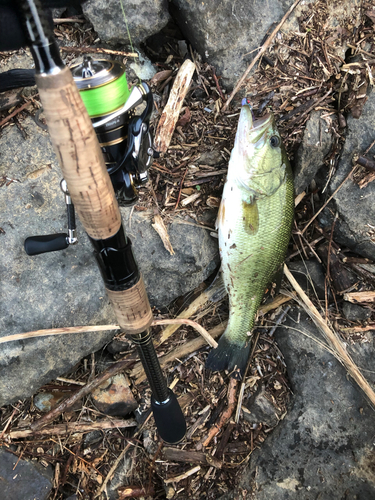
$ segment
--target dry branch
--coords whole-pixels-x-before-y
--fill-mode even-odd
[[[348,372],[367,396],[373,405],[375,405],[375,394],[368,382],[361,373],[346,351],[342,343],[336,334],[328,325],[322,317],[314,305],[302,289],[293,276],[286,265],[284,265],[284,273],[287,278],[302,300],[305,308],[307,312],[313,320],[317,327],[321,330],[331,346],[338,360],[344,365]]]
[[[375,291],[363,291],[359,292],[353,292],[345,293],[343,296],[344,300],[348,301],[352,303],[373,302],[375,302]]]
[[[222,462],[216,458],[208,454],[202,452],[183,450],[176,448],[167,447],[163,449],[163,454],[165,459],[174,462],[182,462],[212,466],[217,468],[221,468]]]
[[[211,441],[220,431],[224,425],[228,422],[232,415],[234,411],[236,404],[236,391],[238,380],[234,378],[231,378],[229,383],[228,390],[228,405],[225,411],[221,415],[218,423],[213,425],[208,434],[206,438],[203,442],[203,446],[206,448]]]
[[[31,338],[49,336],[57,335],[82,333],[104,331],[117,330],[121,328],[117,325],[89,325],[87,326],[63,327],[62,328],[48,329],[33,331],[19,334],[15,334],[3,337],[0,338],[0,344],[3,343]]]
[[[167,150],[173,135],[185,97],[188,91],[195,68],[195,64],[190,60],[186,60],[182,65],[178,72],[172,88],[170,94],[168,101],[164,109],[160,119],[158,125],[155,135],[154,146],[156,151],[165,153]]]
[[[9,439],[21,439],[29,437],[39,438],[53,435],[64,436],[74,433],[83,433],[90,432],[94,430],[101,430],[118,428],[135,427],[137,426],[137,422],[133,419],[117,419],[113,420],[107,420],[88,423],[70,422],[66,424],[60,424],[53,426],[44,428],[40,430],[36,431],[29,429],[21,429],[7,433],[5,437]]]
[[[164,480],[164,483],[167,484],[175,482],[178,482],[194,474],[200,470],[201,468],[199,465],[191,469],[180,475],[169,478]]]

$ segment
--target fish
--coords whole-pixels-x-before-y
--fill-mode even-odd
[[[206,367],[213,371],[228,370],[234,378],[241,379],[245,372],[250,352],[252,334],[258,310],[267,289],[282,269],[290,239],[294,214],[294,187],[292,170],[280,135],[276,127],[274,115],[270,112],[261,118],[255,119],[249,101],[245,98],[242,105],[234,145],[229,161],[227,177],[224,187],[216,223],[218,235],[222,277],[226,291],[229,297],[229,317],[227,326],[216,347],[209,354],[206,361]]]

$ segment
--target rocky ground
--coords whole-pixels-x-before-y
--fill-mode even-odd
[[[375,10],[369,1],[358,6],[346,1],[301,3],[290,17],[227,110],[222,111],[228,95],[255,52],[292,2],[276,2],[270,18],[256,2],[247,10],[244,2],[226,3],[222,10],[202,3],[172,1],[169,14],[163,2],[152,2],[152,8],[128,13],[129,28],[141,56],[135,60],[125,56],[128,40],[119,36],[120,11],[103,25],[102,2],[91,0],[84,5],[84,13],[95,27],[75,11],[55,13],[55,17],[66,16],[54,31],[68,65],[81,60],[83,47],[104,47],[119,50],[117,55],[102,54],[126,62],[129,83],[140,77],[149,80],[157,104],[152,120],[154,131],[178,69],[187,55],[193,57],[197,68],[168,152],[152,164],[149,183],[141,192],[135,208],[121,211],[146,283],[155,318],[172,318],[196,300],[202,305],[190,316],[215,335],[221,334],[228,313],[226,299],[213,304],[202,299],[220,260],[214,224],[237,122],[239,98],[247,94],[259,116],[269,109],[273,111],[294,169],[297,200],[295,225],[287,257],[287,266],[341,341],[373,389],[375,312],[373,308],[375,277],[374,138],[375,95],[373,91]],[[137,364],[121,371],[67,408],[40,433],[31,426],[41,416],[135,351],[123,335],[112,330],[3,342],[0,349],[1,395],[0,471],[7,498],[42,499],[141,498],[184,498],[325,499],[369,499],[375,497],[373,446],[374,411],[361,390],[349,376],[285,280],[281,291],[285,304],[268,299],[258,319],[254,350],[238,424],[230,417],[217,436],[208,443],[208,434],[230,405],[231,383],[227,374],[212,374],[203,369],[207,348],[185,324],[167,340],[160,327],[154,329],[158,352],[170,385],[179,397],[189,426],[185,442],[173,448],[159,442],[149,409],[151,392]],[[82,226],[78,225],[79,245],[59,252],[29,258],[22,249],[25,236],[65,231],[66,218],[63,197],[58,187],[61,176],[41,114],[36,87],[0,94],[0,192],[2,253],[0,260],[2,282],[0,312],[1,337],[52,327],[116,324]],[[0,54],[0,70],[33,67],[28,51]],[[155,215],[162,215],[175,254],[170,256],[152,225]],[[354,303],[352,292],[368,292]],[[150,22],[156,15],[160,25]]]

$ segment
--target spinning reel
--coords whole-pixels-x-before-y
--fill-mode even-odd
[[[148,170],[152,163],[153,157],[157,155],[152,148],[152,139],[149,128],[149,122],[153,107],[153,96],[147,84],[142,82],[135,86],[129,92],[126,77],[125,68],[121,63],[109,60],[93,60],[89,57],[85,57],[82,63],[71,68],[74,79],[91,120],[104,156],[105,163],[113,185],[120,206],[132,206],[138,199],[137,189],[148,181]],[[34,255],[64,249],[70,244],[76,244],[74,208],[67,190],[66,184],[63,180],[60,186],[65,196],[68,215],[68,233],[30,237],[25,240],[25,250],[28,255]],[[141,104],[145,107],[139,116],[135,116],[135,108]]]

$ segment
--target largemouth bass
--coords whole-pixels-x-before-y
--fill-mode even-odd
[[[254,119],[251,108],[246,99],[243,99],[235,141],[229,162],[227,178],[224,188],[216,224],[218,231],[223,280],[229,297],[229,318],[227,327],[216,348],[210,352],[206,362],[206,367],[214,371],[228,369],[235,377],[240,377],[245,371],[250,351],[251,337],[257,312],[267,288],[271,283],[283,263],[290,238],[294,213],[294,191],[292,171],[279,133],[276,128],[273,115],[269,114],[259,119]]]

